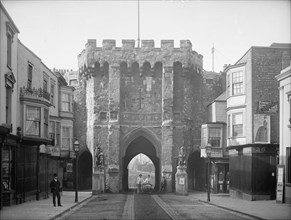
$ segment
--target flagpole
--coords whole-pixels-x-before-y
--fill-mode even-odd
[[[139,0],[138,1],[138,48],[140,48],[140,9]]]

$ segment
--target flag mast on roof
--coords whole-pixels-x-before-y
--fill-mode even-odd
[[[138,40],[137,38],[138,44],[138,48],[140,48],[140,5],[139,0],[138,1]]]

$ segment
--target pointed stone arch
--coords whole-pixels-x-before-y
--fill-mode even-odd
[[[92,188],[92,181],[93,163],[93,159],[92,155],[90,151],[86,149],[86,150],[80,152],[79,156],[78,157],[78,186],[80,190],[91,190]]]
[[[159,188],[161,168],[160,157],[161,159],[161,144],[159,139],[149,130],[145,128],[139,128],[132,131],[123,138],[121,142],[120,161],[121,161],[120,168],[121,166],[120,178],[122,179],[121,184],[121,188],[124,192],[128,190],[128,172],[127,167],[132,158],[133,158],[140,153],[142,153],[149,157],[152,161],[155,167],[155,189],[158,190]]]

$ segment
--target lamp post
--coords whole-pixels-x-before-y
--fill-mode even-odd
[[[77,139],[76,138],[74,142],[73,146],[74,144],[75,160],[75,202],[78,202],[78,159],[79,147],[80,145]]]
[[[207,159],[207,175],[208,173],[207,180],[207,202],[210,202],[210,170],[211,154],[211,146],[208,142],[207,146],[205,146],[206,153]]]
[[[103,187],[102,187],[103,189],[103,193],[105,193],[105,175],[104,160],[104,155],[102,150],[101,150],[99,155],[100,163],[101,171],[103,168],[103,175],[104,173],[103,182]]]

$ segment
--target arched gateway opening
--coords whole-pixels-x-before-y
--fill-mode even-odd
[[[206,168],[205,167],[205,163],[204,159],[200,157],[200,153],[198,151],[194,151],[196,152],[191,153],[188,158],[187,168],[188,178],[188,186],[189,190],[196,190],[203,191],[205,188],[205,172],[204,172]]]
[[[128,178],[128,166],[130,162],[133,158],[139,154],[143,154],[147,156],[152,162],[154,164],[155,172],[155,178],[154,183],[155,187],[154,189],[158,191],[159,190],[160,174],[160,167],[159,150],[160,148],[157,142],[155,137],[147,132],[142,131],[138,131],[140,132],[133,132],[135,133],[129,136],[131,137],[127,139],[124,144],[124,148],[122,160],[122,187],[123,191],[128,191],[129,189]]]
[[[92,156],[90,152],[86,151],[85,151],[81,153],[78,159],[78,165],[79,163],[78,172],[78,184],[79,190],[88,190],[92,189]]]

